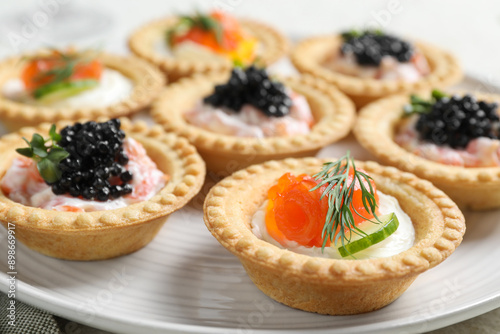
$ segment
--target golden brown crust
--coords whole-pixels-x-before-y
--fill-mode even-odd
[[[457,59],[451,54],[432,45],[421,42],[415,42],[416,47],[423,53],[431,68],[431,73],[420,80],[412,83],[396,80],[387,80],[365,79],[342,74],[329,69],[323,65],[326,59],[337,53],[342,43],[342,39],[340,35],[309,38],[301,42],[292,50],[291,59],[296,68],[303,73],[307,73],[325,80],[335,85],[355,102],[356,106],[360,107],[377,99],[393,94],[433,88],[444,88],[460,81],[463,75]]]
[[[11,100],[0,94],[0,118],[10,130],[16,130],[24,126],[36,126],[44,122],[54,123],[61,120],[75,120],[83,118],[94,119],[104,116],[110,118],[128,115],[149,106],[165,84],[165,78],[161,72],[143,60],[132,56],[122,56],[104,53],[99,53],[98,58],[107,67],[118,71],[133,81],[134,85],[132,93],[121,101],[110,106],[98,108],[59,108],[31,105]],[[14,78],[18,78],[23,67],[23,57],[14,57],[0,63],[0,88],[4,85],[7,80]],[[35,55],[47,54],[47,50],[40,50]]]
[[[213,92],[214,86],[227,81],[229,73],[215,73],[207,75],[198,75],[191,78],[185,78],[167,87],[159,97],[152,109],[152,115],[155,121],[168,131],[172,131],[186,138],[195,145],[207,164],[207,169],[226,176],[234,171],[256,163],[276,159],[281,159],[292,156],[300,157],[313,155],[321,148],[344,137],[349,133],[355,118],[355,111],[352,102],[335,88],[309,76],[302,76],[298,78],[289,78],[282,81],[297,93],[304,95],[307,99],[316,122],[309,134],[289,137],[246,138],[219,134],[189,124],[182,115],[195,106],[195,103]]]
[[[375,102],[365,107],[360,111],[358,119],[354,129],[354,133],[359,143],[378,158],[381,162],[415,174],[420,177],[428,179],[445,192],[460,205],[466,207],[474,209],[486,209],[500,207],[500,167],[468,168],[447,165],[425,159],[406,150],[393,141],[397,125],[401,121],[403,106],[409,102],[409,95],[396,95]],[[478,99],[493,102],[500,103],[500,96],[492,94],[473,93]]]
[[[155,196],[148,200],[130,205],[126,207],[112,210],[78,213],[47,210],[26,206],[12,201],[0,191],[0,222],[5,225],[10,222],[16,224],[16,238],[30,247],[44,254],[65,259],[88,260],[103,259],[125,254],[140,248],[151,240],[169,215],[183,206],[201,189],[205,175],[205,164],[194,148],[186,139],[177,137],[173,134],[166,134],[158,125],[150,128],[143,122],[132,123],[127,119],[121,118],[122,128],[127,134],[141,143],[160,170],[169,175],[169,181]],[[23,128],[19,132],[6,135],[0,141],[0,151],[3,157],[0,167],[0,174],[2,178],[16,154],[14,148],[23,146],[22,136],[30,138],[33,132],[47,133],[50,126],[48,122],[36,128]],[[73,122],[64,121],[56,124],[59,129]]]
[[[464,218],[460,210],[448,197],[429,182],[418,178],[412,174],[402,172],[392,167],[384,167],[372,162],[356,162],[357,166],[366,170],[374,179],[378,189],[387,194],[397,198],[402,208],[411,218],[415,228],[416,239],[413,248],[392,257],[364,260],[340,260],[311,257],[282,249],[257,238],[249,228],[252,217],[266,199],[267,191],[284,172],[314,174],[327,159],[306,158],[271,161],[242,170],[223,180],[211,189],[204,204],[204,219],[207,227],[222,245],[238,257],[256,285],[269,296],[287,305],[307,311],[328,314],[353,314],[371,311],[382,307],[399,297],[419,274],[437,265],[449,256],[461,242],[465,229]]]
[[[156,50],[157,44],[166,40],[166,31],[177,23],[177,18],[173,17],[164,19],[152,22],[142,27],[133,33],[129,40],[129,47],[133,53],[140,57],[145,59],[159,67],[167,76],[170,82],[176,81],[183,77],[190,76],[196,73],[204,73],[212,71],[229,71],[233,65],[231,61],[222,58],[217,60],[209,59],[197,59],[196,61],[184,59],[177,59],[166,55]],[[241,19],[239,21],[243,29],[247,30],[251,34],[258,39],[262,51],[258,55],[258,61],[264,65],[270,65],[286,54],[288,50],[288,41],[282,34],[269,26],[252,20]]]

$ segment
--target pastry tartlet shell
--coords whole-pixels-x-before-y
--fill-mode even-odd
[[[83,107],[77,108],[40,106],[27,104],[9,99],[0,94],[0,118],[2,122],[11,132],[25,126],[36,126],[44,122],[54,123],[62,120],[95,119],[99,117],[114,118],[132,114],[149,106],[166,83],[164,75],[156,68],[142,59],[132,56],[122,56],[100,52],[97,57],[102,62],[104,66],[120,72],[133,82],[134,86],[130,95],[119,102],[105,107]],[[7,80],[19,77],[25,63],[24,56],[18,56],[6,60],[0,63],[0,88],[4,85]],[[49,51],[42,50],[28,56],[36,56],[47,55]]]
[[[444,88],[460,81],[464,77],[457,59],[450,53],[428,43],[418,42],[414,43],[428,61],[431,71],[428,75],[415,82],[407,82],[400,80],[381,80],[360,78],[339,73],[327,68],[323,64],[327,58],[338,53],[343,42],[341,35],[323,36],[310,38],[302,41],[292,50],[291,59],[296,68],[300,71],[320,78],[336,86],[353,100],[355,104],[359,108],[377,99],[394,94],[433,88]]]
[[[228,176],[233,172],[250,165],[270,160],[281,159],[289,157],[300,157],[313,156],[322,148],[348,135],[355,119],[355,109],[353,104],[346,96],[330,85],[322,81],[306,75],[295,78],[288,78],[281,81],[296,92],[305,96],[308,102],[316,122],[311,129],[310,134],[285,137],[252,138],[231,136],[215,133],[190,124],[184,119],[183,114],[194,107],[196,102],[212,93],[215,85],[227,82],[230,73],[213,73],[208,75],[198,75],[191,78],[185,78],[167,87],[160,95],[152,109],[152,115],[156,123],[161,124],[168,131],[172,131],[187,138],[197,149],[204,159],[209,170],[223,176]]]
[[[366,149],[376,156],[381,162],[415,174],[420,177],[428,180],[448,194],[457,204],[463,208],[478,210],[490,209],[500,207],[500,167],[491,167],[469,168],[447,165],[429,160],[409,152],[394,142],[397,126],[403,115],[403,106],[409,102],[409,95],[396,95],[375,102],[365,107],[360,111],[358,119],[354,129],[354,133],[359,143]],[[473,93],[478,100],[500,103],[500,95],[479,93]],[[421,92],[420,96],[429,96],[430,92]]]
[[[233,66],[232,61],[221,58],[220,60],[199,59],[196,61],[184,59],[176,59],[174,56],[170,57],[155,50],[156,43],[160,41],[166,41],[166,32],[178,22],[178,18],[174,17],[158,20],[150,23],[138,29],[130,36],[128,44],[131,51],[137,56],[147,60],[160,68],[167,76],[170,82],[176,81],[183,77],[191,76],[196,73],[204,73],[212,71],[230,71]],[[247,31],[259,41],[262,51],[258,55],[259,64],[267,66],[278,60],[286,54],[289,48],[289,44],[286,38],[276,30],[268,25],[251,20],[245,19],[239,19],[242,28]]]
[[[334,315],[358,314],[378,309],[392,302],[404,292],[419,274],[435,266],[447,258],[461,242],[465,230],[464,217],[454,202],[429,182],[418,178],[413,174],[402,172],[392,167],[384,167],[374,162],[356,162],[357,166],[367,171],[373,178],[378,188],[385,193],[397,198],[402,208],[412,219],[415,229],[416,239],[413,247],[392,257],[363,260],[341,260],[312,257],[282,249],[257,238],[252,232],[250,226],[252,217],[266,199],[268,190],[284,172],[314,174],[327,159],[305,158],[271,161],[242,170],[223,180],[211,189],[204,204],[204,218],[207,228],[222,245],[239,258],[252,281],[268,296],[286,305],[306,311]]]
[[[12,201],[0,191],[0,221],[6,228],[8,223],[15,223],[16,239],[32,249],[48,256],[71,260],[102,260],[127,254],[136,251],[149,243],[154,237],[171,213],[182,207],[201,189],[205,175],[205,165],[193,146],[188,141],[173,134],[166,134],[158,125],[150,128],[143,122],[132,123],[127,119],[121,118],[121,127],[127,135],[142,143],[148,154],[162,171],[169,175],[169,179],[165,187],[149,200],[132,204],[123,208],[101,211],[79,213],[48,210],[26,206]],[[0,141],[0,148],[3,158],[0,164],[0,176],[2,177],[10,166],[13,159],[17,154],[13,148],[26,146],[21,137],[31,138],[32,133],[48,133],[51,124],[45,123],[36,128],[22,128],[19,132],[6,135]],[[57,123],[58,129],[73,123],[66,121]]]

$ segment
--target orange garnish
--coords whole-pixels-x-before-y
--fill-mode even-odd
[[[59,211],[74,212],[84,212],[84,209],[78,207],[67,205],[63,205],[58,207]]]
[[[315,190],[310,191],[321,182],[305,174],[295,176],[287,172],[279,179],[277,184],[270,188],[268,192],[268,204],[266,214],[266,227],[270,236],[284,246],[287,241],[294,241],[301,245],[311,247],[330,246],[329,238],[324,244],[323,231],[326,217],[329,207],[327,196],[320,198],[328,185],[322,185]],[[351,206],[354,224],[358,225],[365,220],[374,218],[373,214],[364,207],[362,196],[362,190],[358,180],[355,181],[352,197]],[[352,183],[354,175],[354,170],[350,169],[346,184],[348,188]],[[370,180],[373,189],[376,202],[379,201],[374,182]],[[364,188],[369,188],[368,181],[363,179]],[[339,231],[338,227],[334,237]]]
[[[317,191],[308,191],[319,183],[311,177],[305,174],[295,176],[290,173],[286,173],[279,179],[277,184],[270,188],[268,192],[268,203],[266,215],[266,225],[269,235],[280,243],[285,244],[286,240],[293,241],[305,246],[321,246],[323,242],[321,235],[328,207],[328,202],[326,198],[319,200],[324,189],[320,187]]]
[[[64,53],[54,50],[51,55],[40,57],[31,58],[21,74],[21,78],[27,90],[32,91],[45,85],[53,83],[57,81],[73,81],[89,79],[99,80],[102,74],[103,66],[97,59],[88,59],[76,53],[70,52]]]
[[[198,14],[194,16],[185,16],[180,18],[179,23],[168,32],[168,37],[170,46],[175,46],[183,42],[190,41],[204,46],[216,53],[223,55],[234,61],[240,62],[244,64],[250,64],[255,58],[255,52],[257,40],[253,37],[246,34],[241,28],[237,20],[233,17],[221,11],[214,11],[208,15]]]

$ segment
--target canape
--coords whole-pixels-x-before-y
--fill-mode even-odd
[[[355,162],[346,157],[336,162],[312,158],[288,159],[251,166],[223,180],[211,189],[204,204],[204,219],[208,229],[221,244],[239,258],[248,274],[257,287],[270,297],[286,305],[306,311],[334,315],[358,314],[379,309],[396,300],[420,274],[444,261],[461,242],[465,230],[464,217],[454,202],[429,182],[391,167],[384,167],[372,162]],[[402,245],[393,248],[391,242],[397,244],[403,239]]]
[[[182,77],[190,76],[195,73],[203,73],[211,71],[229,71],[235,63],[242,65],[248,65],[256,61],[263,66],[271,64],[284,56],[288,48],[288,43],[285,37],[277,31],[269,26],[252,20],[236,19],[228,14],[220,11],[214,11],[208,14],[202,14],[198,13],[190,16],[181,16],[171,17],[148,24],[134,32],[129,40],[129,46],[133,53],[140,57],[145,59],[158,66],[167,76],[169,81],[175,81]]]
[[[299,43],[292,52],[291,58],[293,63],[301,73],[307,73],[325,80],[335,85],[355,102],[357,107],[361,107],[379,98],[398,93],[409,92],[421,89],[441,88],[449,86],[461,80],[462,72],[457,60],[452,54],[430,44],[421,42],[410,42],[382,32],[369,30],[367,31],[349,31],[338,35],[309,38]]]
[[[15,130],[25,126],[34,126],[44,122],[55,122],[66,119],[75,120],[82,118],[94,119],[102,116],[112,118],[131,114],[150,105],[165,83],[164,76],[155,67],[136,57],[114,55],[92,50],[74,51],[43,50],[33,54],[25,55],[8,59],[0,63],[0,118],[9,130]]]
[[[416,174],[418,176],[429,180],[445,192],[461,206],[473,209],[488,209],[500,206],[500,151],[498,106],[500,96],[480,93],[452,95],[438,91],[432,91],[411,96],[399,95],[383,99],[367,106],[361,110],[354,132],[360,144],[376,156],[382,162]]]
[[[205,166],[201,158],[186,140],[164,132],[158,125],[148,129],[145,123],[133,123],[123,118],[100,123],[92,121],[83,123],[59,122],[51,126],[47,122],[36,128],[23,128],[18,132],[6,135],[0,139],[0,149],[4,158],[0,167],[0,220],[3,225],[16,224],[16,239],[30,248],[43,254],[57,258],[75,260],[97,260],[106,259],[134,252],[150,242],[165,222],[169,214],[185,205],[199,190],[204,180]]]
[[[317,79],[307,76],[284,79],[270,78],[265,70],[251,66],[245,69],[236,68],[230,73],[220,73],[201,75],[179,81],[168,87],[160,96],[152,109],[152,117],[168,131],[172,131],[189,139],[196,147],[205,160],[208,169],[224,176],[252,164],[274,159],[309,156],[316,154],[321,148],[344,137],[349,133],[355,117],[355,111],[352,102],[336,89]]]

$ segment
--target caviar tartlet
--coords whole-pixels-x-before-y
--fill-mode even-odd
[[[500,142],[498,138],[500,125],[497,108],[500,101],[500,96],[481,93],[450,95],[437,91],[410,96],[406,95],[397,95],[372,103],[361,110],[354,132],[360,144],[377,157],[382,162],[416,174],[417,176],[427,179],[444,191],[461,206],[473,209],[488,209],[500,206],[500,158],[499,152]]]
[[[453,84],[461,80],[462,72],[456,58],[449,53],[429,44],[421,42],[410,43],[399,38],[379,31],[351,31],[338,35],[309,38],[299,43],[292,52],[291,58],[293,63],[300,72],[309,74],[323,79],[335,85],[355,102],[357,107],[361,107],[379,98],[398,93],[410,92],[421,89],[442,88]]]
[[[0,119],[12,131],[24,126],[34,126],[44,122],[56,122],[63,119],[76,120],[81,118],[94,119],[102,116],[111,118],[128,115],[149,106],[165,84],[165,78],[154,66],[136,57],[114,55],[91,50],[74,51],[42,50],[33,54],[10,58],[0,63]]]
[[[101,123],[92,122],[72,124],[68,121],[58,122],[55,126],[45,123],[37,128],[26,127],[15,133],[6,135],[0,139],[0,149],[4,158],[0,167],[1,185],[0,190],[0,221],[5,226],[11,223],[16,224],[16,239],[32,249],[46,255],[58,258],[74,260],[101,260],[131,253],[143,247],[152,240],[171,213],[185,205],[201,189],[205,174],[205,165],[193,146],[184,139],[165,133],[158,125],[149,129],[145,123],[132,123],[125,118]],[[22,138],[31,138],[28,148]],[[50,134],[46,140],[41,134]],[[59,134],[55,129],[62,129]]]
[[[415,233],[415,239],[409,249],[385,257],[364,259],[354,259],[350,256],[343,259],[309,256],[276,246],[260,238],[252,232],[253,220],[267,198],[270,202],[277,184],[282,190],[282,196],[288,196],[286,188],[281,185],[285,173],[313,175],[321,171],[328,161],[311,158],[271,161],[236,172],[213,187],[207,197],[204,206],[204,218],[207,228],[222,245],[239,258],[251,279],[265,294],[286,305],[306,311],[334,315],[358,314],[381,308],[398,298],[421,273],[439,264],[449,256],[461,242],[465,230],[464,217],[454,202],[429,182],[418,178],[412,174],[402,172],[392,167],[383,167],[373,162],[355,162],[356,167],[364,170],[373,180],[377,190],[394,197],[411,220]],[[285,220],[297,220],[297,215],[287,214],[284,219],[277,211],[275,217],[283,220],[279,228],[283,233],[283,226],[290,225],[289,230],[293,235],[298,229],[307,230],[298,222],[289,222]],[[312,212],[319,206],[307,200],[294,210]],[[308,196],[316,196],[313,191],[301,192],[300,201],[292,200],[287,204],[301,203]],[[330,230],[325,225],[325,231],[343,231],[339,225],[330,225]],[[337,241],[338,232],[335,237],[328,233],[330,243]],[[312,221],[311,214],[303,219],[308,222]],[[322,236],[317,245],[326,244]],[[289,191],[296,196],[298,188]],[[358,208],[356,212],[366,216]],[[321,233],[321,226],[315,229]],[[313,245],[317,239],[312,238]]]
[[[197,14],[189,16],[171,17],[148,24],[134,32],[129,40],[129,46],[132,52],[158,66],[167,76],[169,81],[175,81],[182,77],[190,76],[195,73],[203,73],[211,71],[227,71],[231,69],[234,63],[245,65],[257,61],[262,65],[269,65],[284,56],[288,48],[288,43],[285,37],[274,29],[266,25],[252,20],[236,19],[226,13],[218,11],[214,11],[208,14]]]
[[[270,79],[264,71],[251,67],[245,70],[235,69],[230,73],[218,73],[202,75],[183,79],[169,86],[160,96],[152,109],[152,115],[155,121],[166,129],[185,137],[195,146],[205,160],[208,169],[221,175],[226,176],[237,170],[256,163],[274,159],[309,156],[316,154],[321,148],[344,137],[349,133],[354,121],[355,111],[352,102],[340,92],[320,80],[307,76],[280,80]]]

